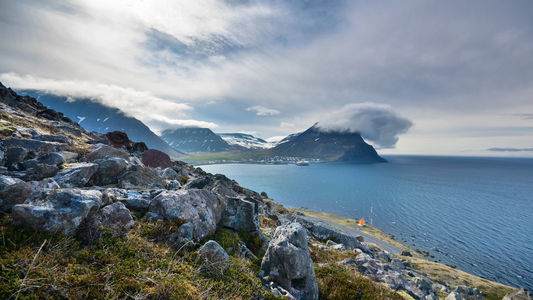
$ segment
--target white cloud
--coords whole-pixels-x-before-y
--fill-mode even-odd
[[[39,78],[27,75],[23,76],[12,73],[0,74],[0,81],[13,88],[28,89],[38,90],[57,95],[67,97],[67,101],[75,101],[75,99],[86,98],[99,102],[107,106],[120,108],[123,112],[140,120],[153,127],[154,130],[159,130],[159,127],[167,125],[190,126],[215,128],[219,126],[212,122],[184,119],[186,116],[186,112],[193,110],[193,107],[187,104],[177,103],[155,96],[147,91],[141,91],[130,88],[126,88],[115,85],[104,84],[96,82],[64,80],[58,80],[43,78]]]
[[[270,116],[279,115],[280,113],[280,111],[262,106],[258,105],[250,107],[249,107],[245,110],[248,111],[252,111],[256,113],[256,115],[261,116]]]
[[[381,148],[394,148],[398,140],[398,135],[405,133],[413,124],[411,121],[399,115],[393,111],[391,107],[387,105],[366,102],[364,103],[357,103],[349,104],[336,111],[328,112],[326,116],[319,121],[318,125],[322,130],[329,131],[347,131],[360,133],[363,138],[374,143]]]

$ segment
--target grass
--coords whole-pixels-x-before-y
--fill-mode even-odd
[[[0,224],[0,299],[29,298],[62,298],[79,299],[83,298],[112,299],[135,298],[170,299],[275,299],[272,294],[264,290],[255,272],[254,262],[231,256],[228,268],[219,277],[208,276],[200,271],[199,261],[196,252],[178,251],[162,242],[156,242],[160,230],[153,227],[141,220],[124,239],[107,234],[102,239],[85,244],[77,239],[57,234],[38,233],[32,230],[13,225],[10,216],[1,216]]]
[[[512,288],[502,284],[478,277],[460,270],[455,269],[442,264],[433,262],[420,258],[399,256],[403,259],[405,259],[412,263],[415,269],[426,274],[431,280],[441,280],[447,283],[453,287],[460,285],[464,285],[478,289],[486,293],[485,299],[491,300],[502,299],[504,295],[514,290]]]
[[[316,267],[315,269],[319,290],[319,299],[349,299],[372,300],[390,299],[393,300],[405,300],[404,296],[392,290],[384,285],[376,283],[354,271],[347,267],[332,264],[321,267]]]

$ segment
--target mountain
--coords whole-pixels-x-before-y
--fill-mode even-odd
[[[274,147],[277,144],[268,142],[262,139],[249,134],[239,133],[217,133],[221,138],[229,144],[232,145],[238,146],[249,149],[266,149]]]
[[[353,132],[327,131],[321,130],[316,124],[305,131],[298,134],[291,135],[281,141],[278,145],[271,149],[271,154],[279,156],[288,156],[308,158],[318,158],[324,160],[346,161],[357,162],[384,162],[385,160],[379,156],[373,147],[365,142],[359,133]]]
[[[24,90],[19,92],[20,94],[32,96],[49,108],[62,112],[64,115],[77,122],[89,131],[95,131],[100,133],[104,133],[117,130],[126,132],[132,141],[143,141],[150,148],[162,151],[175,158],[185,155],[177,151],[172,148],[138,119],[128,116],[118,109],[109,107],[99,103],[86,99],[77,99],[73,101],[69,98],[44,93],[37,91]]]
[[[230,145],[223,139],[208,128],[200,128],[186,127],[188,128],[168,129],[163,131],[161,137],[165,141],[174,149],[178,151],[189,152],[222,152],[236,149],[236,147]]]

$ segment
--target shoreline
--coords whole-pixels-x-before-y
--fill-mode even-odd
[[[437,282],[442,281],[446,282],[452,286],[465,285],[477,288],[486,293],[486,299],[502,299],[503,296],[518,288],[498,282],[483,278],[459,269],[440,263],[428,260],[423,254],[413,250],[407,246],[396,240],[389,234],[376,227],[365,225],[361,227],[358,225],[356,220],[324,212],[318,212],[306,209],[284,208],[293,213],[300,214],[327,222],[349,234],[354,233],[346,229],[350,228],[361,233],[372,237],[384,243],[401,250],[410,252],[412,256],[391,253],[399,258],[407,260],[412,263],[416,270],[424,274],[431,279]],[[375,245],[380,247],[380,244],[370,243]]]

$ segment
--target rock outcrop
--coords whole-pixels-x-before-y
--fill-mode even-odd
[[[292,223],[292,224],[281,226],[276,229],[273,239],[271,240],[261,265],[261,271],[260,275],[264,281],[277,283],[298,299],[318,299],[318,287],[315,276],[313,262],[310,256],[307,244],[307,234],[305,229],[298,223]]]
[[[210,240],[204,244],[198,251],[199,256],[201,260],[201,267],[203,272],[214,275],[218,275],[222,274],[224,270],[226,270],[229,264],[229,256],[223,248],[215,241]]]

